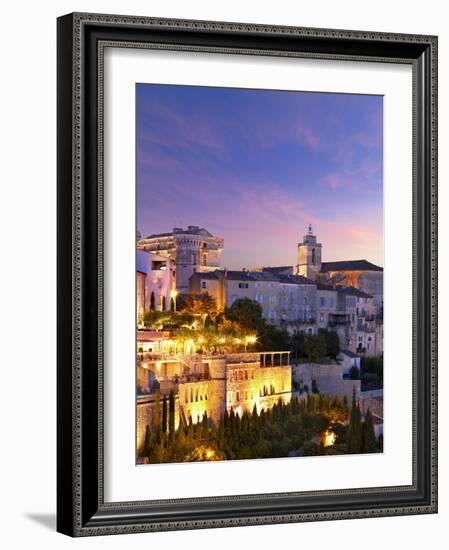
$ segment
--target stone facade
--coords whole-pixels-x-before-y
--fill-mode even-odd
[[[290,402],[292,389],[292,374],[289,358],[290,352],[279,352],[259,353],[253,352],[236,354],[186,357],[177,363],[177,369],[169,375],[157,364],[161,362],[157,357],[147,358],[145,367],[140,367],[142,371],[147,371],[150,378],[157,381],[159,387],[146,393],[142,393],[137,396],[137,446],[141,448],[147,424],[153,430],[157,400],[161,404],[163,395],[173,391],[175,398],[175,426],[181,422],[184,426],[192,419],[193,424],[200,422],[206,413],[208,418],[217,424],[226,410],[232,410],[241,415],[246,411],[251,412],[255,406],[257,411],[269,409],[280,400],[286,403]],[[144,373],[138,374],[138,382],[143,383]]]
[[[219,269],[221,256],[223,249],[223,239],[214,236],[205,229],[197,226],[188,226],[187,229],[174,228],[172,232],[151,235],[138,241],[137,245],[139,249],[156,253],[170,259],[173,265],[173,275],[176,289],[182,293],[187,292],[191,275],[196,272],[205,272]]]
[[[357,400],[359,398],[361,390],[361,384],[360,380],[350,380],[343,377],[344,365],[337,363],[330,363],[326,364],[318,363],[302,363],[297,365],[293,366],[293,379],[302,386],[306,386],[311,390],[314,381],[320,393],[324,395],[328,393],[332,396],[338,395],[342,399],[346,396],[350,404],[354,389]]]
[[[297,274],[306,277],[315,281],[318,277],[321,270],[321,262],[322,244],[317,242],[317,238],[313,233],[311,225],[309,225],[308,232],[304,237],[302,242],[298,244],[298,249],[296,271]]]
[[[171,262],[167,257],[137,249],[137,276],[136,280],[137,290],[137,308],[138,323],[142,320],[145,313],[150,310],[168,311],[170,308],[171,293],[174,287],[173,274],[173,268]]]

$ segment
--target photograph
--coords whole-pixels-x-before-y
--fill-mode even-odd
[[[186,462],[286,458],[299,461],[302,456],[383,453],[383,270],[384,266],[383,189],[383,96],[374,95],[136,83],[136,171],[136,465]]]

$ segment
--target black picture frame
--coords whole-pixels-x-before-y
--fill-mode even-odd
[[[292,522],[430,513],[437,513],[437,37],[432,36],[197,21],[76,13],[60,17],[57,22],[58,36],[57,78],[58,82],[58,164],[57,168],[58,190],[58,286],[58,400],[57,531],[73,536],[80,536]],[[105,43],[114,43],[122,47],[155,45],[170,49],[224,51],[228,54],[285,55],[330,59],[406,63],[413,68],[413,272],[413,396],[413,482],[410,486],[225,497],[155,501],[105,503],[103,497],[102,459],[103,391],[102,291],[103,279],[102,256],[103,229],[102,222],[103,195],[102,178],[102,48]]]

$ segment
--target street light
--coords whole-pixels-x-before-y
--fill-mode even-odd
[[[250,336],[246,336],[245,341],[245,351],[246,353],[248,343],[249,344],[255,344],[257,340],[257,337],[253,335]]]

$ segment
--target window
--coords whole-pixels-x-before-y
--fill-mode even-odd
[[[263,302],[263,296],[259,294],[257,294],[256,297],[256,301],[258,301],[261,305]]]
[[[308,334],[311,335],[313,334],[313,329],[312,328],[308,328]]]
[[[203,280],[201,282],[201,287],[202,289],[206,289],[208,288],[208,284],[207,281]]]
[[[325,306],[325,299],[324,297],[320,297],[320,306],[323,307]]]
[[[324,322],[324,315],[322,312],[320,315],[320,322]]]
[[[313,248],[312,251],[312,264],[314,265],[316,261],[315,252],[315,248]]]
[[[271,282],[268,283],[268,288],[272,288],[273,287],[273,283]]]
[[[238,286],[240,288],[248,288],[248,283],[239,283]]]
[[[207,266],[207,254],[203,254],[203,265],[206,266]]]
[[[274,295],[270,295],[269,298],[269,303],[271,304],[275,304],[275,297]]]
[[[236,401],[240,401],[240,393],[238,390],[236,393]]]
[[[261,284],[260,282],[256,282],[255,284],[255,288],[260,288]]]
[[[303,300],[304,304],[304,305],[308,305],[308,300],[306,296],[305,296]]]

